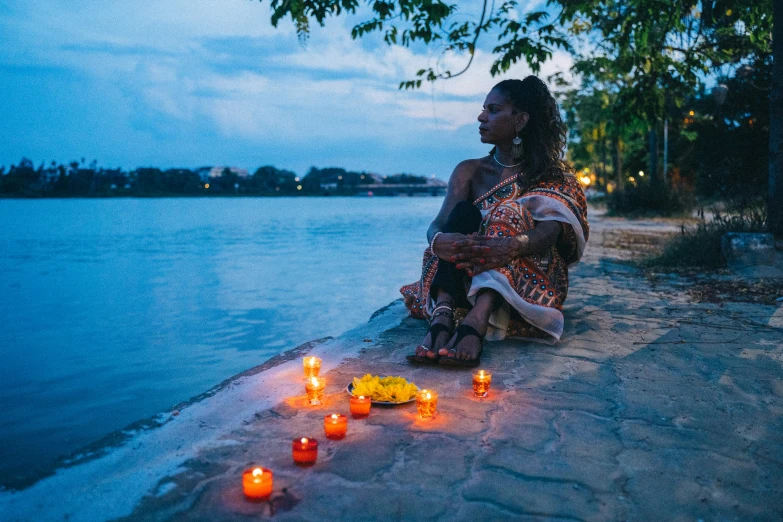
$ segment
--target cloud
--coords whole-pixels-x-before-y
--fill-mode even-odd
[[[46,0],[18,6],[10,12],[0,11],[0,44],[10,51],[0,58],[0,73],[18,79],[22,71],[63,71],[80,82],[58,85],[51,72],[47,78],[59,96],[39,98],[39,107],[63,113],[64,103],[79,107],[84,119],[78,126],[113,129],[113,140],[93,141],[58,129],[69,127],[63,120],[58,127],[34,129],[45,137],[39,144],[48,156],[79,154],[80,147],[99,151],[110,142],[123,145],[115,151],[106,150],[98,155],[133,165],[140,156],[154,163],[154,154],[160,154],[160,163],[205,164],[218,155],[235,155],[234,162],[261,161],[301,169],[327,158],[365,164],[368,169],[416,172],[418,164],[436,172],[448,172],[475,144],[474,122],[486,93],[502,78],[526,76],[530,69],[519,63],[501,77],[491,78],[488,73],[493,57],[485,48],[478,49],[471,69],[458,78],[424,85],[420,90],[399,91],[398,82],[413,78],[416,70],[438,62],[454,71],[464,67],[465,56],[440,56],[436,49],[387,47],[376,34],[356,42],[350,38],[350,28],[357,17],[331,20],[325,28],[313,27],[306,47],[301,46],[290,22],[283,21],[277,29],[270,27],[268,3],[216,0],[175,0],[133,3],[57,2]],[[0,86],[0,95],[12,94],[2,116],[18,126],[24,126],[24,112],[32,109],[25,94]],[[543,72],[570,66],[568,55],[558,52]],[[0,147],[0,163],[20,154]],[[416,152],[397,154],[401,148]],[[95,110],[84,111],[85,102]],[[463,17],[478,16],[467,11]]]

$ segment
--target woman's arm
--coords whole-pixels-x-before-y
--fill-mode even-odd
[[[557,241],[562,229],[562,224],[557,221],[543,221],[537,223],[535,227],[526,233],[512,238],[518,243],[516,257],[523,257],[538,253],[542,253],[550,249]]]
[[[450,178],[445,199],[437,216],[428,229],[427,236],[428,243],[432,246],[433,254],[444,260],[451,260],[457,253],[456,246],[457,242],[466,239],[466,235],[458,233],[446,233],[442,232],[449,215],[459,202],[469,199],[471,192],[471,180],[475,169],[474,160],[466,160],[457,165]]]
[[[441,232],[443,227],[452,211],[459,202],[470,198],[470,183],[475,167],[472,160],[466,160],[456,166],[449,179],[446,195],[441,208],[438,214],[429,227],[427,233],[427,240],[429,244],[433,237],[437,232]]]
[[[543,221],[537,223],[535,227],[523,234],[513,237],[489,237],[477,235],[472,235],[456,243],[456,248],[458,252],[454,257],[457,269],[467,269],[472,276],[484,271],[505,266],[517,258],[545,252],[555,244],[562,230],[562,225],[556,221]]]

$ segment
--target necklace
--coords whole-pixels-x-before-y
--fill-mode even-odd
[[[496,155],[497,153],[496,151],[493,155],[493,157],[494,161],[499,165],[505,168],[511,168],[519,166],[523,163],[522,162],[515,164],[511,165],[507,165],[502,163],[498,160]]]

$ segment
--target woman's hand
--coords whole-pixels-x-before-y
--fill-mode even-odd
[[[466,235],[458,233],[440,233],[435,240],[433,246],[433,253],[438,257],[446,261],[451,261],[458,253],[456,246],[457,243],[468,238]]]
[[[500,238],[496,237],[488,237],[477,234],[472,234],[464,239],[456,242],[457,254],[450,261],[455,262],[458,269],[467,269],[468,275],[473,276],[485,271],[505,266],[520,256],[520,248],[522,244],[519,240],[513,237]]]

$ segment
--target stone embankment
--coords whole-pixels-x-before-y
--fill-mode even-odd
[[[636,268],[617,260],[628,255],[627,242],[618,243],[618,225],[625,233],[650,238],[677,231],[679,226],[660,222],[622,222],[599,217],[592,220],[592,238],[583,263],[573,269],[563,341],[555,347],[510,341],[487,344],[481,366],[494,374],[489,398],[472,397],[470,372],[408,365],[404,358],[424,336],[425,323],[407,318],[400,302],[391,304],[369,323],[336,339],[317,341],[237,377],[180,409],[159,416],[156,427],[129,434],[119,443],[20,492],[0,492],[0,520],[166,520],[241,521],[269,517],[290,520],[781,520],[783,511],[783,309],[770,305],[732,302],[703,304],[690,298],[687,279],[659,277],[653,286]],[[414,404],[386,408],[374,407],[368,419],[350,420],[347,438],[328,442],[322,435],[324,414],[348,411],[347,382],[366,373],[403,376],[440,393],[437,417],[426,422],[417,418]],[[275,495],[270,503],[253,504],[242,499],[240,472],[253,462],[262,464],[275,472]],[[328,384],[323,407],[308,407],[303,394],[300,360],[304,353],[321,355]],[[291,465],[291,439],[311,435],[322,440],[317,465],[306,470]]]

